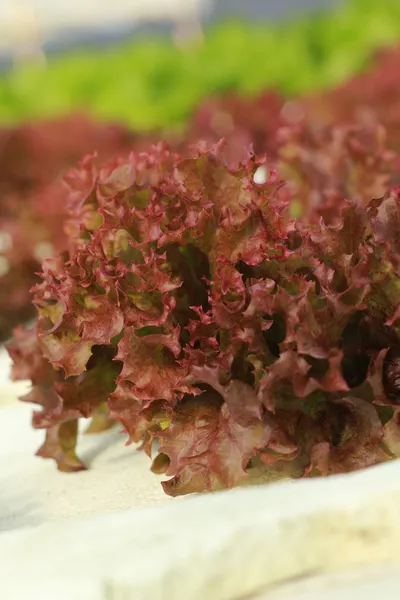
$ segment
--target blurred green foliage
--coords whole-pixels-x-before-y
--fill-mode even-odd
[[[366,66],[372,49],[400,38],[400,0],[350,0],[334,10],[287,23],[261,24],[232,21],[217,24],[208,30],[205,40],[193,42],[182,49],[166,38],[144,39],[127,42],[104,50],[76,51],[50,59],[46,66],[33,65],[15,68],[0,79],[0,120],[11,122],[85,109],[98,118],[123,122],[139,130],[181,125],[204,97],[229,90],[252,94],[268,87],[293,95],[331,86],[340,82]]]

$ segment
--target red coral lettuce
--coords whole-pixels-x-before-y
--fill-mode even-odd
[[[324,219],[323,211],[295,220],[289,212],[294,180],[283,182],[270,167],[266,183],[256,184],[253,176],[264,160],[251,155],[237,167],[227,166],[222,142],[208,151],[200,150],[194,158],[182,158],[161,145],[98,169],[89,159],[69,175],[69,252],[43,264],[42,281],[34,290],[39,316],[35,333],[19,334],[10,351],[15,361],[15,377],[31,377],[34,387],[27,399],[43,407],[34,417],[34,426],[47,429],[46,443],[38,453],[55,459],[63,470],[83,468],[75,452],[78,417],[96,416],[108,399],[111,418],[122,423],[131,442],[140,443],[148,454],[160,443],[152,469],[171,477],[163,486],[172,495],[236,485],[244,476],[251,459],[269,464],[281,460],[296,460],[305,474],[347,471],[389,458],[393,453],[394,404],[399,400],[398,369],[400,284],[399,271],[400,190],[388,188],[379,199],[369,198],[370,186],[346,198],[339,189],[339,199]],[[360,162],[340,161],[345,147],[357,142],[359,133],[346,130],[339,135],[339,171],[333,173],[331,186],[336,188],[345,168],[351,182]],[[320,184],[305,172],[306,184],[316,191]]]

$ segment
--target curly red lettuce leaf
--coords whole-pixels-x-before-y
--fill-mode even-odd
[[[87,432],[101,432],[115,424],[110,417],[107,403],[110,395],[115,389],[117,378],[122,366],[115,360],[116,348],[96,346],[85,371],[77,377],[65,377],[61,370],[55,370],[43,355],[35,328],[27,329],[20,327],[15,332],[14,340],[7,347],[13,361],[12,378],[16,380],[31,380],[33,388],[20,400],[37,405],[41,409],[33,411],[32,424],[35,429],[46,429],[46,441],[38,452],[38,456],[55,459],[61,471],[74,471],[86,468],[75,452],[78,435],[78,419],[92,417]]]
[[[218,484],[224,487],[231,487],[246,476],[247,463],[267,441],[266,428],[261,420],[255,419],[244,426],[236,421],[226,403],[222,403],[214,391],[208,391],[195,398],[189,397],[184,399],[175,408],[168,426],[164,431],[157,435],[162,441],[158,452],[168,457],[167,476],[174,476],[162,485],[169,495],[185,494],[202,489],[214,489]]]
[[[0,129],[0,254],[0,339],[6,339],[14,326],[33,317],[34,311],[29,290],[37,281],[36,274],[44,257],[63,250],[68,246],[68,236],[64,235],[65,208],[68,193],[61,180],[61,174],[88,152],[97,152],[100,160],[125,151],[140,141],[123,127],[98,124],[80,114]]]
[[[88,159],[68,179],[71,191],[69,203],[69,250],[65,255],[44,261],[41,281],[34,290],[39,315],[34,348],[13,353],[20,360],[19,371],[30,373],[22,361],[36,350],[51,366],[54,379],[48,382],[36,377],[29,400],[39,403],[43,410],[34,417],[34,426],[48,430],[50,454],[65,468],[74,436],[52,428],[102,412],[108,400],[109,418],[121,422],[128,436],[128,443],[136,443],[154,459],[152,471],[172,477],[163,485],[167,493],[174,495],[236,485],[245,476],[248,463],[255,458],[267,466],[279,460],[297,461],[303,474],[341,472],[379,462],[391,456],[387,432],[398,426],[393,409],[397,396],[397,349],[399,345],[399,313],[398,190],[389,188],[380,198],[343,198],[325,215],[318,208],[310,220],[289,216],[290,193],[271,167],[269,179],[260,185],[253,177],[264,160],[251,155],[236,167],[227,161],[223,142],[209,150],[197,149],[190,158],[177,156],[164,144],[98,168]],[[319,185],[310,179],[312,189]]]

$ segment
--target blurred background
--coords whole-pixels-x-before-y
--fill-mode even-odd
[[[272,0],[249,0],[245,2],[238,0],[188,0],[184,2],[180,0],[117,0],[111,3],[100,0],[71,0],[67,4],[59,0],[3,0],[0,10],[0,31],[1,37],[0,48],[3,64],[9,63],[22,54],[36,56],[42,52],[52,52],[81,44],[88,46],[94,44],[100,45],[117,41],[124,37],[147,30],[147,32],[172,31],[184,24],[195,26],[205,24],[232,15],[243,18],[269,20],[286,17],[328,7],[344,0],[286,0],[279,2]]]
[[[267,88],[273,88],[290,95],[335,85],[362,68],[371,50],[396,39],[399,33],[400,3],[396,0],[291,0],[184,0],[114,0],[71,0],[67,3],[57,0],[2,0],[0,7],[0,118],[2,122],[15,122],[27,118],[63,114],[76,110],[86,110],[95,117],[122,122],[138,130],[145,130],[182,125],[203,98],[215,93],[230,91],[253,94]]]

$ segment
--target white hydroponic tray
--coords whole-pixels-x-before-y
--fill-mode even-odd
[[[120,434],[118,428],[99,435],[81,435],[78,454],[91,468],[87,471],[75,474],[65,474],[58,472],[54,462],[34,457],[44,438],[44,431],[34,431],[31,427],[31,414],[35,407],[31,404],[19,402],[17,398],[29,390],[29,382],[9,382],[10,360],[5,350],[0,350],[0,532],[42,522],[92,514],[103,514],[137,506],[149,505],[170,500],[164,493],[160,484],[160,479],[151,472],[149,458],[132,446],[125,447],[126,436]],[[88,424],[82,419],[82,430]]]

